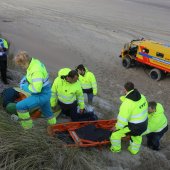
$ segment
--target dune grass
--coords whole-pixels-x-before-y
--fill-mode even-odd
[[[21,127],[18,122],[12,122],[7,114],[0,110],[0,169],[8,170],[39,169],[50,170],[54,169],[71,170],[75,169],[82,170],[100,170],[105,165],[100,157],[95,156],[99,154],[97,150],[92,149],[88,149],[72,148],[64,147],[63,142],[56,138],[48,136],[46,130],[46,120],[37,121],[33,129],[25,131]]]

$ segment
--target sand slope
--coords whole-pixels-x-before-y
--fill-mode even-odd
[[[118,58],[123,44],[133,39],[143,37],[170,44],[170,24],[169,20],[170,12],[170,1],[164,0],[85,0],[14,0],[0,0],[1,7],[0,10],[0,32],[12,41],[12,51],[16,52],[20,49],[28,51],[32,55],[37,57],[44,61],[47,66],[49,71],[56,72],[63,67],[69,67],[73,68],[78,64],[83,63],[94,72],[97,78],[99,87],[99,96],[107,100],[114,105],[116,116],[119,106],[119,100],[120,92],[124,83],[128,80],[133,81],[138,89],[147,96],[148,100],[155,100],[161,103],[165,106],[166,114],[170,120],[170,109],[169,105],[170,97],[170,90],[169,86],[170,82],[170,77],[158,82],[153,81],[147,76],[148,71],[141,68],[132,68],[127,70],[122,67],[120,58]],[[170,149],[165,153],[169,155]]]

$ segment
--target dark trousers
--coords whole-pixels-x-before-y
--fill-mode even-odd
[[[158,132],[154,132],[146,135],[147,137],[147,143],[148,147],[154,150],[159,150],[160,144],[160,139],[163,137],[164,133],[168,131],[168,126],[166,126],[162,131]]]
[[[65,114],[67,116],[74,117],[75,114],[77,114],[77,101],[73,102],[75,103],[69,104],[65,104],[60,101],[58,101],[58,103],[62,111],[62,114]]]
[[[86,93],[87,95],[88,100],[88,104],[92,105],[93,101],[93,97],[94,97],[93,93]]]
[[[65,104],[59,101],[58,102],[58,103],[62,111],[62,114],[65,114],[66,116],[70,116],[73,122],[74,121],[86,121],[95,120],[95,118],[93,114],[89,113],[81,113],[83,114],[77,113],[77,101],[73,102],[75,103],[69,104]]]
[[[6,76],[7,70],[7,59],[0,59],[0,68],[1,74],[1,78],[3,82],[7,82],[7,74]]]
[[[84,94],[87,94],[88,102],[88,104],[92,105],[90,104],[92,104],[94,95],[93,94],[93,89],[91,88],[89,89],[82,89]]]

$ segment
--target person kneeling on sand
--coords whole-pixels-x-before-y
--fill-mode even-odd
[[[72,121],[78,121],[91,120],[95,120],[94,114],[86,113],[85,112],[85,108],[84,97],[82,89],[79,81],[78,80],[78,74],[76,70],[72,70],[68,68],[64,68],[60,70],[59,69],[58,76],[54,81],[53,85],[52,86],[51,107],[52,107],[54,111],[56,106],[60,106],[61,110],[61,114],[63,114],[71,117]],[[78,113],[77,109],[79,105],[79,113]]]
[[[56,119],[53,114],[51,110],[50,104],[51,90],[51,83],[49,82],[49,78],[48,73],[44,65],[38,59],[32,58],[24,51],[20,51],[14,58],[14,60],[15,64],[26,70],[25,80],[24,77],[21,84],[21,88],[25,91],[30,93],[32,95],[27,98],[17,103],[16,106],[18,116],[21,120],[21,124],[24,129],[28,129],[32,128],[33,124],[32,120],[29,113],[29,110],[33,108],[38,107],[40,108],[43,114],[48,120],[48,124],[52,125],[56,123]]]
[[[159,150],[160,148],[160,139],[163,137],[164,133],[168,131],[168,122],[166,117],[164,113],[164,109],[162,105],[159,103],[154,102],[156,101],[150,101],[148,105],[148,114],[149,112],[148,119],[148,125],[147,130],[141,135],[146,135],[147,139],[147,146],[152,149],[155,150]]]
[[[112,133],[111,137],[110,138],[111,146],[110,150],[113,152],[120,152],[121,150],[121,138],[127,136],[125,135],[130,135],[130,145],[127,149],[133,154],[137,154],[139,151],[142,142],[142,138],[141,134],[147,129],[148,117],[148,103],[144,95],[140,94],[138,90],[134,88],[134,84],[132,82],[128,82],[124,84],[125,95],[123,99],[121,96],[122,103],[120,107],[116,125],[115,124],[116,131]]]

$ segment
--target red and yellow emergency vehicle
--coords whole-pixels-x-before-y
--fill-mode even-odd
[[[129,43],[127,43],[125,44],[123,49],[122,49],[120,57],[122,58],[122,65],[126,68],[128,68],[137,64],[138,63],[142,63],[142,64],[150,66],[151,69],[149,74],[152,79],[156,80],[160,80],[165,75],[169,73],[170,73],[170,45],[156,42],[154,41],[142,39],[138,40],[133,40]]]

